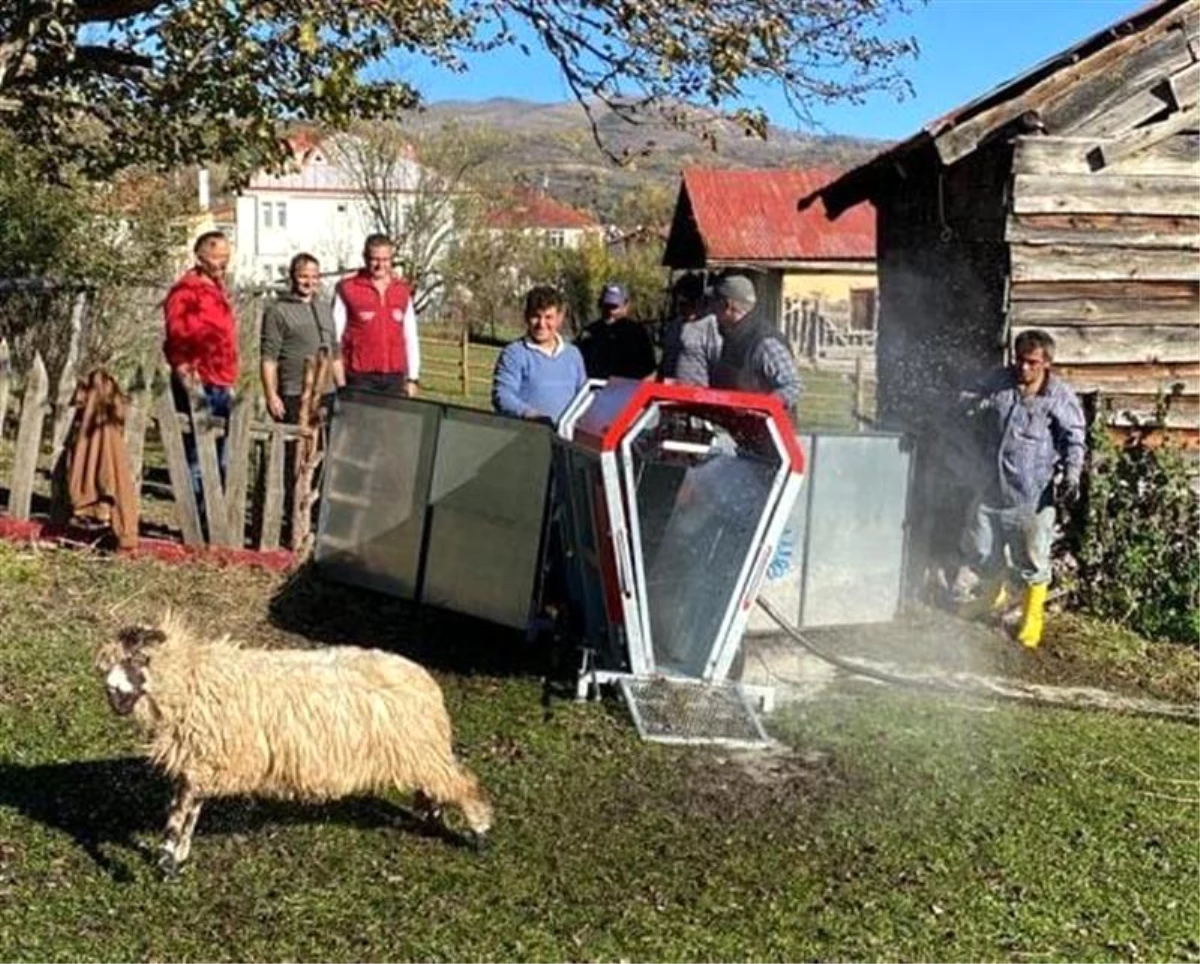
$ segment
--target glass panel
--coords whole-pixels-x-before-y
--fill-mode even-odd
[[[345,392],[339,400],[339,410],[333,422],[327,461],[329,469],[323,486],[321,518],[315,556],[320,567],[336,579],[410,599],[416,596],[424,522],[440,409],[436,406],[363,393]]]
[[[537,582],[550,464],[550,431],[544,426],[503,417],[448,409],[441,420],[430,500],[429,544],[421,598],[425,602],[516,628],[525,628]]]
[[[721,425],[715,419],[701,420],[674,409],[652,418],[633,441],[634,483],[653,652],[658,668],[691,676],[701,676],[716,642],[719,628],[734,599],[742,569],[753,547],[753,538],[766,509],[769,492],[781,463],[765,432],[747,431],[744,424],[736,425],[737,442],[730,426]],[[746,413],[737,413],[738,420],[744,423]]]

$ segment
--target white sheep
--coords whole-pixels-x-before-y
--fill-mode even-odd
[[[148,735],[148,757],[176,781],[159,867],[174,875],[187,858],[203,800],[225,795],[252,795],[311,801],[330,800],[357,793],[416,791],[418,805],[432,817],[446,804],[460,808],[476,845],[481,845],[492,820],[492,809],[475,776],[454,758],[449,720],[439,685],[424,668],[398,655],[351,647],[304,650],[245,649],[228,637],[212,642],[195,638],[181,620],[168,613],[157,628],[131,627],[98,650],[95,664],[104,675],[109,704],[120,715],[132,714]]]

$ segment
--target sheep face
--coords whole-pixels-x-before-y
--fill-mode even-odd
[[[118,715],[129,715],[148,689],[148,678],[149,648],[164,641],[166,637],[162,631],[146,627],[130,627],[120,632],[116,646],[107,646],[96,658],[102,670],[106,670],[105,680],[106,694],[111,708]]]

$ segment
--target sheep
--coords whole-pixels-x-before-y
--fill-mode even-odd
[[[133,717],[148,737],[148,757],[176,782],[158,867],[168,876],[175,876],[189,856],[193,834],[204,799],[232,795],[252,795],[302,801],[326,801],[358,793],[414,790],[417,806],[429,818],[437,818],[443,805],[458,806],[470,830],[468,840],[481,848],[492,822],[492,808],[476,777],[454,758],[450,722],[439,686],[424,668],[400,656],[353,647],[306,650],[268,650],[245,648],[227,636],[213,642],[197,639],[181,619],[169,613],[155,627],[129,627],[98,648],[95,663],[104,678],[107,698],[115,714]]]

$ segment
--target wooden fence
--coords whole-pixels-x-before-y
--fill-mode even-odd
[[[873,367],[876,341],[876,328],[858,329],[851,327],[849,317],[839,318],[817,299],[790,299],[785,299],[782,314],[781,332],[790,344],[797,359],[808,362],[811,366],[848,370],[865,362],[868,367]]]
[[[185,544],[276,549],[286,540],[287,547],[303,553],[312,545],[311,516],[316,497],[313,481],[323,456],[324,429],[317,414],[321,387],[328,376],[328,363],[324,358],[310,360],[306,368],[306,389],[299,426],[276,423],[266,416],[260,397],[235,399],[228,419],[214,418],[200,394],[191,394],[190,412],[177,412],[167,370],[138,371],[123,390],[127,400],[123,434],[135,491],[139,500],[139,517],[144,516],[147,436],[158,438],[168,474],[175,522]],[[6,342],[0,341],[0,440],[4,440],[9,408],[17,401],[19,412],[12,460],[6,471],[0,464],[0,483],[8,486],[7,516],[20,520],[30,519],[41,465],[47,466],[49,479],[62,478],[76,409],[72,403],[77,382],[67,367],[52,398],[46,368],[39,354],[17,387]],[[50,519],[70,519],[69,498],[61,486],[50,485]],[[203,513],[197,503],[186,453],[188,439],[194,440],[201,478]],[[286,479],[292,483],[291,525],[285,527]],[[217,458],[218,440],[224,440],[227,466],[223,479]]]

